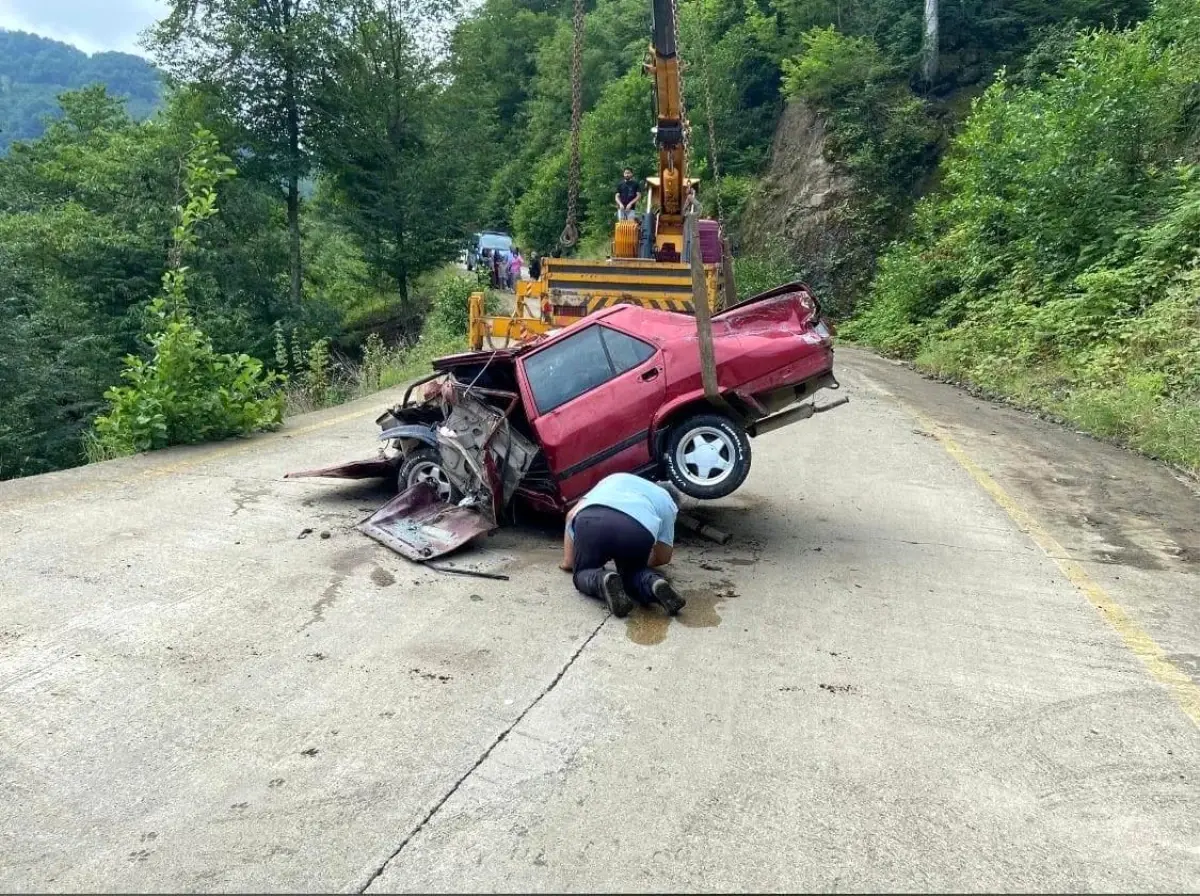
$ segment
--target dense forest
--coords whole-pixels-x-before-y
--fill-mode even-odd
[[[162,96],[162,80],[153,65],[140,57],[121,52],[102,52],[89,55],[67,44],[31,34],[0,29],[0,156],[13,141],[35,139],[44,133],[46,120],[61,115],[58,94],[96,84],[103,84],[112,95],[125,100],[129,114],[136,119],[144,119],[159,107]]]
[[[356,370],[362,388],[380,384],[414,353],[450,344],[464,322],[466,278],[446,271],[470,233],[484,227],[509,228],[522,246],[548,252],[564,226],[571,110],[572,3],[539,0],[488,0],[464,10],[452,0],[173,0],[147,45],[170,87],[161,112],[147,120],[112,91],[91,87],[61,95],[61,115],[39,139],[15,142],[0,167],[0,477],[25,475],[97,458],[275,425],[286,399],[298,408],[333,401],[348,390],[338,371]],[[816,284],[851,335],[1005,392],[982,359],[1012,351],[1034,369],[1052,356],[1077,373],[1068,345],[1117,352],[1086,361],[1109,372],[1128,360],[1116,348],[1135,344],[1139,357],[1159,351],[1134,324],[1195,332],[1194,240],[1171,241],[1192,226],[1197,56],[1188,56],[1199,28],[1188,1],[1104,0],[967,0],[940,4],[936,43],[930,43],[926,0],[679,0],[680,42],[696,166],[707,211],[721,213],[733,238],[768,162],[776,123],[786,103],[803,103],[828,122],[827,156],[854,184],[836,270]],[[648,0],[586,0],[583,16],[580,252],[603,252],[613,185],[625,165],[650,173],[650,86],[641,69],[651,28]],[[813,270],[783,244],[737,261],[740,292]],[[1195,404],[1195,379],[1162,373],[1137,380],[1135,399]],[[1061,332],[1049,325],[1067,307],[1079,312]]]

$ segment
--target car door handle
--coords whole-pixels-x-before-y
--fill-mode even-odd
[[[642,381],[651,381],[655,379],[659,376],[660,372],[659,368],[652,368],[644,372],[640,377]]]

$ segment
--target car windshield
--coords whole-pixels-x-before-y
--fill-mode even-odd
[[[512,245],[512,241],[511,237],[501,234],[482,234],[479,243],[481,249],[509,249]]]

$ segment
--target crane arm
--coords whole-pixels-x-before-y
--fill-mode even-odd
[[[656,114],[655,141],[659,147],[683,145],[682,109],[680,82],[680,71],[675,38],[675,24],[672,0],[652,0],[653,26],[652,56],[649,64],[654,80]]]
[[[684,112],[683,108],[680,65],[676,43],[676,26],[673,0],[651,0],[653,25],[649,59],[645,68],[653,79],[656,122],[653,134],[658,153],[658,177],[651,180],[652,200],[659,210],[655,243],[660,246],[669,240],[678,252],[682,247],[684,189],[687,183]]]

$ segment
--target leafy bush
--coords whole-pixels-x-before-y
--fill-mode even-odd
[[[734,279],[739,301],[743,300],[764,291],[802,277],[800,270],[781,246],[762,254],[745,254],[734,257]]]
[[[234,174],[227,158],[219,153],[215,135],[198,128],[184,165],[186,202],[179,208],[169,268],[163,276],[163,293],[150,304],[148,339],[153,355],[148,361],[133,355],[126,356],[121,376],[126,385],[114,386],[105,393],[109,411],[97,417],[88,449],[92,456],[117,456],[179,444],[207,441],[272,428],[282,422],[283,398],[278,388],[282,378],[266,373],[261,362],[244,354],[219,354],[191,317],[187,305],[188,271],[183,259],[196,247],[200,225],[218,214],[216,185]]]
[[[465,338],[469,325],[469,299],[472,292],[479,291],[478,282],[473,277],[454,274],[445,274],[434,281],[426,327],[423,333],[456,338]]]
[[[95,419],[95,447],[103,457],[121,456],[178,444],[197,443],[273,428],[281,422],[283,406],[279,377],[265,372],[261,362],[244,354],[234,355],[216,353],[208,339],[186,315],[171,315],[160,302],[153,309],[164,325],[150,337],[154,355],[151,361],[128,355],[122,375],[125,384],[107,390],[108,411]]]

